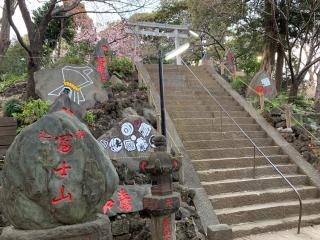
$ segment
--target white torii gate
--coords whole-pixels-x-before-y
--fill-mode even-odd
[[[174,38],[175,40],[175,49],[179,48],[180,44],[179,39],[189,39],[189,35],[190,25],[182,25],[164,24],[152,22],[127,22],[128,27],[129,26],[134,26],[134,30],[129,28],[125,29],[125,32],[130,34],[134,34],[135,36],[135,49],[139,46],[137,35],[152,36],[157,36],[161,37]],[[180,55],[176,57],[177,65],[181,65],[182,64]],[[161,31],[160,33],[160,29],[165,29],[166,31],[165,32]],[[183,32],[185,33],[180,33]]]

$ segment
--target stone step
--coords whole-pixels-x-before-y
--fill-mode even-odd
[[[214,125],[219,124],[222,122],[224,124],[234,124],[234,123],[231,118],[226,117],[222,117],[222,120],[220,117],[216,117],[214,118],[177,118],[173,119],[175,123],[177,126],[192,125],[208,125],[212,124]],[[233,117],[233,119],[236,123],[241,124],[251,124],[256,123],[254,119],[250,117]]]
[[[212,159],[193,160],[192,163],[196,170],[199,171],[205,170],[213,168],[218,169],[232,168],[237,167],[241,168],[246,167],[252,167],[253,165],[253,157],[246,157],[238,158],[240,157],[236,157],[234,158]],[[289,163],[289,157],[286,155],[272,155],[268,158],[275,164],[285,164]],[[255,162],[257,167],[258,166],[268,166],[269,164],[265,158],[261,156],[257,156]]]
[[[221,223],[228,224],[237,224],[243,222],[252,222],[267,219],[279,219],[294,216],[298,216],[299,210],[299,200],[293,200],[291,201],[276,202],[261,204],[257,204],[240,207],[234,208],[230,208],[215,210],[215,211]],[[320,211],[320,199],[304,199],[303,202],[303,210],[304,214],[310,214],[315,213]]]
[[[263,189],[271,188],[275,188],[288,187],[288,185],[282,177],[278,175],[274,175],[276,176],[271,176],[258,178],[254,179],[253,178],[243,179],[231,179],[218,181],[208,182],[202,182],[203,187],[204,187],[209,195],[214,195],[224,193],[233,192],[256,191]],[[286,175],[286,177],[294,186],[301,185],[307,185],[309,181],[307,175],[298,174],[293,175]]]
[[[255,172],[253,166],[248,167],[244,168],[234,167],[236,168],[215,169],[211,169],[199,171],[197,171],[200,179],[202,181],[209,182],[214,181],[218,181],[226,179],[234,179],[249,178],[254,177],[259,178],[265,176],[276,175],[276,172],[274,168],[270,165],[265,165],[267,166],[259,166],[255,168]],[[290,175],[296,174],[298,169],[296,165],[291,164],[287,164],[285,165],[277,165],[277,168],[284,174]]]
[[[219,130],[219,132],[199,132],[195,133],[185,132],[180,132],[179,135],[183,141],[191,141],[212,140],[219,140],[226,139],[224,140],[233,139],[247,139],[247,138],[243,133],[239,131],[227,132],[222,132],[222,134]],[[267,134],[263,131],[246,131],[246,134],[251,138],[266,138]]]
[[[183,141],[183,142],[185,149],[190,150],[194,148],[208,149],[223,148],[232,148],[249,147],[253,146],[250,140],[246,139],[230,139],[228,140],[223,139],[219,140],[213,140]],[[270,138],[255,138],[251,140],[259,147],[264,146],[274,146],[274,141]]]
[[[168,94],[169,93],[165,94],[165,97],[166,101],[169,100],[184,100],[192,98],[196,97],[195,96],[201,100],[211,99],[207,92],[193,91],[189,93],[185,93],[181,91],[176,91],[176,92]],[[231,96],[223,96],[218,99],[220,101],[233,101],[237,104]]]
[[[216,117],[220,118],[221,114],[223,115],[221,116],[228,116],[223,112],[217,111],[210,111],[209,107],[203,106],[199,106],[201,107],[176,107],[173,109],[168,108],[170,116],[174,119],[177,118],[194,118],[192,117],[199,118],[212,118]],[[229,115],[232,117],[248,117],[249,115],[247,112],[243,111],[228,111]],[[215,107],[210,107],[213,108]],[[204,110],[207,109],[209,110]]]
[[[225,132],[229,132],[240,131],[240,129],[237,125],[233,124],[223,124],[222,126],[219,124],[214,124],[216,125],[209,124],[211,125],[199,125],[201,126],[195,125],[186,125],[182,126],[180,125],[176,126],[177,131],[180,132],[184,132],[189,131],[190,133],[195,132],[207,132],[205,131],[212,132],[218,132],[220,131]],[[240,124],[241,129],[246,132],[247,131],[257,131],[261,130],[261,127],[257,124]]]
[[[191,160],[204,159],[217,159],[221,158],[238,157],[253,157],[254,155],[254,148],[252,147],[244,147],[242,148],[231,148],[209,149],[199,149],[187,150],[187,152]],[[278,146],[272,146],[270,147],[260,147],[261,151],[267,156],[272,155],[277,155],[282,154],[282,149]],[[262,154],[256,150],[256,156],[261,156]]]
[[[197,95],[192,98],[188,99],[165,99],[165,103],[167,107],[167,105],[173,106],[177,105],[184,106],[194,106],[198,107],[199,105],[202,106],[214,106],[218,109],[222,108],[218,105],[220,104],[223,108],[228,109],[227,107],[233,106],[234,107],[238,107],[239,109],[243,109],[240,105],[236,103],[232,100],[219,101],[215,102],[215,101],[211,99],[205,100],[198,99]]]
[[[223,116],[227,116],[227,115],[222,109],[221,111],[221,107],[213,103],[214,104],[204,105],[206,104],[196,103],[189,104],[181,103],[166,103],[165,107],[169,110],[170,113],[178,111],[190,112],[192,111],[201,112],[201,117],[202,115],[206,116],[211,117],[215,114],[214,116],[220,118],[221,114]],[[248,114],[243,111],[242,107],[234,105],[226,105],[222,107],[224,108],[224,110],[228,112],[231,117],[234,117],[233,112],[237,111],[238,112],[242,112],[242,114],[235,116],[249,116]],[[215,112],[213,113],[207,114],[207,112]],[[195,117],[197,116],[192,114],[190,115]],[[189,116],[187,115],[182,115],[185,116]]]
[[[248,236],[246,235],[265,233],[273,231],[278,231],[293,228],[297,228],[298,224],[298,217],[296,216],[291,216],[293,217],[289,217],[282,219],[276,219],[268,220],[268,219],[260,221],[250,222],[241,223],[241,224],[232,225],[233,237],[233,239]],[[301,225],[302,227],[306,226],[310,226],[320,224],[320,214],[314,214],[310,215],[303,215]],[[276,240],[278,239],[273,239]]]
[[[296,193],[290,188],[283,188],[275,189],[271,188],[269,189],[263,189],[256,191],[251,191],[231,193],[227,193],[209,196],[209,200],[210,199],[215,209],[230,208],[234,208],[243,206],[247,205],[268,203],[269,202],[278,202],[291,200],[297,197]],[[319,195],[319,191],[316,187],[312,186],[295,186],[300,195],[302,199],[313,198],[317,198]]]

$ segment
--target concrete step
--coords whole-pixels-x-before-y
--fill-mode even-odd
[[[226,117],[222,117],[222,120],[220,117],[216,117],[214,118],[177,118],[173,119],[176,125],[182,126],[187,125],[208,125],[213,124],[213,125],[222,123],[225,124],[234,124],[234,123],[231,119],[231,118]],[[234,119],[236,123],[241,124],[251,124],[256,123],[254,119],[250,117],[233,117],[233,121]]]
[[[212,159],[193,160],[192,163],[196,170],[199,171],[205,170],[213,168],[218,169],[232,168],[237,167],[241,168],[248,167],[252,167],[253,165],[253,157],[234,157],[234,158]],[[289,163],[289,157],[286,155],[273,155],[268,158],[275,164],[285,164]],[[258,166],[268,166],[269,164],[265,158],[261,156],[257,156],[255,162],[257,167]]]
[[[242,148],[231,148],[209,149],[199,149],[187,150],[188,156],[189,154],[190,159],[194,160],[201,159],[217,159],[221,158],[238,157],[253,157],[254,155],[254,148],[252,147],[244,147]],[[270,147],[260,147],[261,151],[267,156],[272,155],[277,155],[282,154],[282,149],[278,146],[272,146]],[[256,156],[261,156],[261,153],[256,150]]]
[[[182,126],[180,125],[176,126],[177,131],[180,132],[184,132],[189,131],[190,133],[195,132],[203,132],[207,131],[212,132],[216,132],[220,131],[225,132],[229,132],[240,131],[240,129],[237,125],[233,124],[223,124],[221,127],[220,122],[219,124],[211,125],[213,124],[205,125],[186,125]],[[257,131],[261,130],[261,127],[257,124],[240,124],[241,129],[246,132],[247,131]]]
[[[230,208],[235,208],[247,205],[258,204],[262,204],[270,202],[275,202],[288,201],[296,198],[296,193],[290,188],[283,188],[275,189],[271,188],[269,189],[263,189],[256,191],[251,191],[231,193],[227,193],[209,196],[209,200],[210,199],[215,209]],[[303,199],[312,198],[318,198],[319,192],[317,188],[313,186],[295,186],[297,190]]]
[[[168,102],[170,103],[166,103],[165,107],[171,112],[181,111],[188,112],[192,111],[201,112],[201,115],[205,114],[205,112],[214,112],[215,116],[220,118],[221,114],[223,116],[227,116],[227,115],[221,108],[221,107],[213,103],[208,105],[203,104],[194,102],[195,103],[190,104],[180,103],[172,103]],[[236,111],[244,113],[235,116],[249,116],[248,114],[244,112],[242,107],[235,105],[226,105],[222,107],[224,108],[224,110],[228,112],[231,117],[233,117],[232,113]],[[211,117],[213,113],[212,113],[208,115],[205,115]],[[193,115],[191,115],[195,117],[197,116]]]
[[[247,139],[234,139],[226,140],[222,139],[220,140],[211,140],[185,141],[183,142],[185,149],[190,150],[196,148],[206,149],[225,148],[234,148],[247,147],[251,147],[252,145],[251,141]],[[270,138],[255,138],[251,140],[259,147],[264,146],[274,146],[274,141]]]
[[[203,187],[204,187],[209,195],[214,195],[224,193],[233,192],[256,191],[263,189],[274,188],[288,187],[288,185],[282,177],[278,175],[274,175],[276,176],[271,176],[258,178],[254,179],[253,178],[241,179],[231,179],[218,181],[208,182],[202,182]],[[298,174],[293,175],[286,175],[286,177],[294,186],[301,185],[307,185],[309,181],[307,175]]]
[[[223,112],[221,113],[221,112],[216,109],[216,110],[210,111],[210,108],[214,110],[214,106],[212,107],[207,106],[191,107],[185,106],[187,107],[176,107],[172,108],[168,107],[170,116],[174,119],[177,118],[214,118],[216,117],[220,119],[221,114],[223,115],[221,116],[228,116]],[[247,112],[243,111],[228,111],[229,115],[232,117],[248,117],[249,115]]]
[[[211,169],[199,171],[197,171],[200,179],[202,181],[210,182],[211,181],[218,181],[226,179],[234,179],[249,178],[254,177],[259,178],[265,176],[276,175],[276,171],[274,169],[271,165],[268,165],[264,166],[259,166],[255,168],[255,172],[253,166],[242,168],[234,167],[236,168],[215,169]],[[285,165],[277,165],[277,168],[284,174],[290,175],[296,174],[298,169],[296,165],[292,164],[287,164]]]
[[[190,93],[186,93],[181,91],[176,91],[176,92],[168,94],[169,93],[165,94],[165,99],[168,100],[184,100],[196,97],[201,100],[211,99],[208,93],[204,91],[205,92],[195,91],[191,91]],[[218,99],[220,101],[233,101],[236,103],[232,97],[230,96],[223,96]]]
[[[222,132],[222,134],[219,130],[219,132],[199,132],[195,133],[185,132],[180,132],[179,135],[183,141],[191,141],[212,140],[219,140],[226,139],[224,140],[239,139],[247,139],[247,138],[243,133],[239,131],[227,132]],[[251,138],[266,138],[267,134],[263,131],[246,131],[246,134]]]
[[[247,222],[235,225],[232,225],[233,237],[234,238],[244,237],[248,235],[255,234],[264,233],[274,231],[278,231],[293,228],[297,228],[298,222],[298,217],[296,216],[291,216],[293,217],[289,217],[282,219],[276,219],[268,220],[268,219],[260,221],[251,222]],[[320,214],[313,214],[311,215],[303,215],[301,225],[304,226],[308,226],[320,224]],[[273,239],[276,240],[278,239]]]
[[[293,200],[291,201],[276,202],[261,204],[257,204],[240,207],[236,208],[232,208],[220,209],[215,211],[220,221],[225,224],[237,224],[243,222],[252,222],[267,219],[279,219],[294,216],[298,216],[299,210],[299,200]],[[311,214],[320,211],[320,199],[305,199],[303,202],[303,210],[304,214]]]

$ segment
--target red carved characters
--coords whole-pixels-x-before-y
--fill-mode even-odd
[[[63,201],[66,201],[71,202],[72,200],[72,193],[67,193],[67,195],[65,195],[65,187],[63,184],[60,189],[60,197],[58,198],[53,198],[52,201],[53,204],[57,204]]]
[[[51,135],[44,131],[40,131],[38,135],[38,136],[41,141],[48,140],[53,140],[56,144],[57,142],[57,151],[63,154],[68,154],[72,150],[72,146],[70,144],[70,140],[74,138],[82,139],[88,134],[84,131],[80,131],[80,130],[75,133],[75,135],[69,134],[65,134],[55,137],[51,136]],[[52,198],[52,204],[57,204],[65,201],[70,202],[72,202],[72,194],[73,193],[69,192],[65,195],[65,186],[61,184],[60,191],[60,195],[61,196]],[[73,169],[72,166],[67,165],[66,160],[62,161],[62,162],[60,167],[54,169],[54,171],[57,175],[61,177],[65,177],[68,176],[67,171],[71,171]],[[72,112],[62,108],[61,110],[64,111],[72,113]]]
[[[103,209],[102,209],[104,214],[107,214],[109,211],[113,206],[115,202],[112,200],[107,201],[106,203],[103,207]]]
[[[121,188],[118,195],[117,199],[119,202],[119,209],[123,211],[124,212],[129,212],[131,211],[133,207],[132,206],[132,199],[130,195],[126,192],[124,188]]]
[[[60,173],[61,178],[62,177],[67,176],[67,175],[66,171],[68,170],[72,170],[72,167],[71,166],[67,166],[66,163],[66,161],[63,161],[60,168],[56,168],[55,171],[55,173]]]
[[[98,56],[96,60],[97,70],[100,74],[101,79],[102,81],[106,81],[107,79],[107,77],[105,71],[105,66],[104,66],[106,62],[103,58],[102,56]]]
[[[165,217],[163,220],[162,224],[163,234],[163,240],[170,240],[171,238],[171,219],[169,217]]]
[[[66,134],[55,137],[54,137],[50,135],[46,132],[45,131],[41,131],[38,136],[40,140],[53,140],[57,143],[58,143],[57,149],[60,153],[67,154],[72,150],[72,146],[69,143],[70,140],[74,137],[82,139],[86,136],[86,132],[82,131],[77,131],[75,135],[74,136],[71,134]]]

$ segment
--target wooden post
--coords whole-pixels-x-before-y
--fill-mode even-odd
[[[175,40],[175,49],[178,49],[180,45],[179,40],[179,34],[178,29],[176,29],[174,30]],[[181,57],[179,54],[176,58],[176,61],[177,65],[182,65]]]
[[[285,105],[285,110],[286,126],[287,128],[291,128],[292,126],[292,120],[291,122],[292,117],[292,113],[290,107],[287,105]]]
[[[161,122],[160,118],[161,120],[161,116],[160,112],[158,112],[156,113],[157,119],[157,130],[160,131],[161,126]]]
[[[224,75],[225,67],[224,62],[221,62],[220,67],[222,77]]]
[[[263,94],[259,94],[260,102],[260,109],[262,113],[264,110],[265,105],[264,98],[264,94],[262,93]]]

